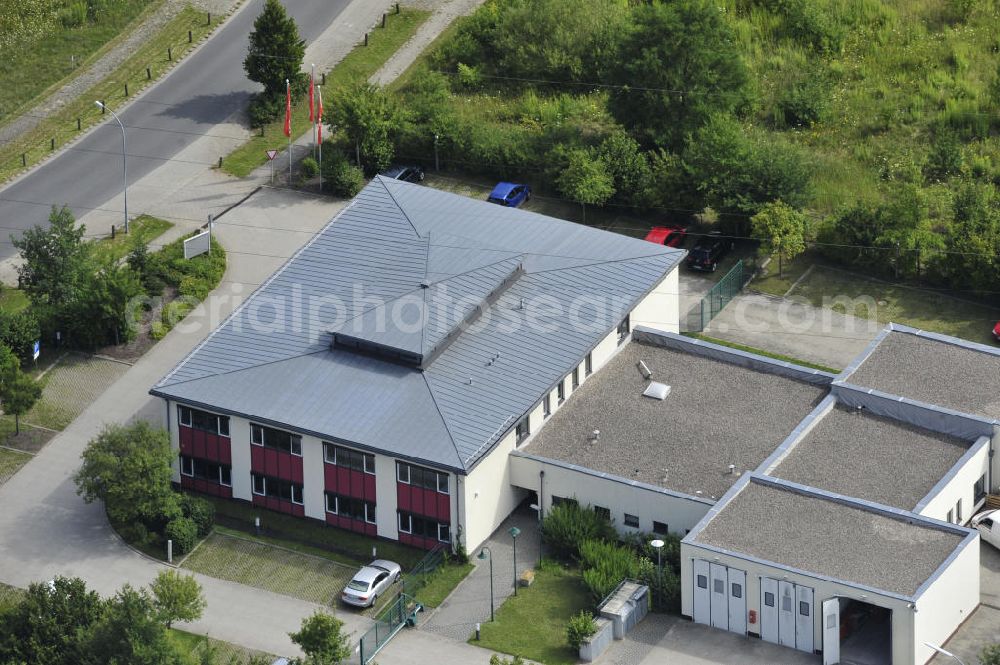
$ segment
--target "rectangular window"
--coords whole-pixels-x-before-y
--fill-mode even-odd
[[[193,459],[185,456],[181,456],[181,475],[192,476],[194,475],[193,468]]]
[[[374,455],[341,447],[330,443],[324,442],[324,459],[326,463],[373,475],[375,472],[375,462]]]
[[[610,521],[611,517],[610,513],[610,509],[603,507],[594,505],[593,508],[594,512],[599,516],[609,521]]]
[[[530,415],[526,415],[522,420],[517,423],[516,428],[516,442],[519,444],[530,435]]]
[[[572,372],[572,385],[574,391],[580,386],[580,380],[579,367],[575,367]]]
[[[661,535],[668,535],[669,533],[668,524],[661,522],[657,521],[653,521],[653,526],[652,530],[654,534]]]
[[[569,498],[553,495],[551,500],[553,508],[564,503],[572,503],[578,505],[578,501],[573,498]]]
[[[637,516],[625,513],[624,516],[624,525],[628,527],[637,528],[639,527],[639,517]]]
[[[626,315],[624,319],[620,322],[617,328],[618,340],[619,344],[625,341],[625,339],[629,336],[630,330],[630,315]]]
[[[220,468],[220,474],[219,478],[220,484],[225,485],[223,486],[231,487],[232,483],[231,476],[231,466],[221,465]]]
[[[707,576],[699,574],[697,577],[697,584],[698,588],[707,589],[708,585],[708,581]]]
[[[770,607],[775,607],[775,595],[771,592],[765,592],[764,597],[764,602],[765,606]]]
[[[398,511],[399,531],[420,537],[434,539],[440,542],[450,542],[450,524],[441,522],[402,511]]]
[[[271,477],[267,477],[252,473],[253,487],[254,494],[260,495],[287,501],[300,505],[303,503],[302,494],[302,485],[293,483],[288,481]]]
[[[550,394],[546,394],[543,400],[543,417],[547,418],[551,415],[552,411],[551,406],[551,398]]]
[[[565,398],[565,380],[561,380],[557,385],[557,404],[560,405],[564,402]]]
[[[956,506],[956,523],[961,523],[963,520],[962,499],[958,499]]]
[[[449,494],[449,487],[448,474],[402,462],[397,462],[397,478],[398,482],[436,491],[443,494]]]
[[[250,427],[251,431],[251,443],[287,452],[297,456],[301,456],[301,437],[298,435],[257,424],[251,423]]]
[[[799,614],[803,616],[810,616],[810,603],[803,601],[799,601]]]
[[[326,495],[326,506],[327,512],[351,519],[368,522],[369,523],[375,523],[376,517],[375,504],[362,499],[338,495],[328,492]]]
[[[412,532],[411,516],[407,513],[400,512],[398,515],[399,531],[408,534]]]
[[[438,540],[442,542],[450,542],[450,527],[448,524],[438,523]]]
[[[731,583],[731,593],[732,597],[737,599],[742,598],[742,585],[738,583]]]
[[[222,416],[183,406],[178,405],[178,418],[181,425],[223,436],[229,436],[229,417]]]
[[[219,463],[185,456],[181,456],[181,474],[187,476],[197,478],[203,480],[228,486],[231,486],[231,467],[227,465],[223,465]]]
[[[974,488],[974,502],[977,503],[986,497],[986,476],[985,474],[976,481]]]
[[[585,360],[585,376],[590,376],[593,372],[592,353],[587,353]]]
[[[725,593],[725,584],[724,580],[720,579],[713,579],[713,592],[722,595]]]

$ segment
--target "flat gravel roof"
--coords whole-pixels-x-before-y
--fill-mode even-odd
[[[864,412],[860,413],[842,406],[837,406],[820,419],[806,436],[799,440],[771,475],[801,484],[906,510],[913,510],[922,498],[927,495],[970,447],[971,442]]]
[[[887,335],[871,354],[847,380],[850,383],[875,389],[883,392],[929,403],[957,411],[1000,420],[1000,355],[975,350],[904,332],[894,331]]]
[[[726,504],[695,538],[694,542],[738,552],[764,560],[841,580],[911,597],[963,541],[962,535],[921,524],[916,524],[815,495],[808,495],[752,480]]]
[[[700,491],[705,499],[720,498],[742,473],[756,468],[821,400],[827,389],[803,382],[691,354],[634,341],[583,383],[565,406],[557,411],[526,447],[524,452],[694,495]],[[654,380],[671,386],[672,392],[663,402],[641,395],[648,384],[636,366],[641,359],[651,369]],[[594,429],[601,431],[599,441],[589,440]],[[737,474],[727,473],[729,464],[735,464]]]

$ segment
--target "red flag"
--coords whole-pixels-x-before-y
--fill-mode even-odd
[[[314,68],[310,76],[310,81],[308,94],[309,110],[309,118],[310,122],[314,122],[315,118],[314,111],[314,81],[315,83],[314,74]]]
[[[291,134],[291,108],[290,85],[286,79],[286,108],[284,128],[284,134],[290,138]]]
[[[322,89],[319,89],[318,101],[317,122],[318,126],[317,131],[317,143],[320,144],[322,143],[322,127],[323,125],[322,120],[323,112]]]

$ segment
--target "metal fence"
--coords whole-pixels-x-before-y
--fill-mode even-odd
[[[399,597],[390,605],[375,619],[375,623],[361,638],[358,648],[360,665],[367,665],[384,645],[409,622],[414,621],[415,614],[423,609],[413,597],[401,592]]]
[[[415,565],[413,569],[404,576],[403,585],[404,592],[413,596],[417,594],[419,590],[425,586],[435,571],[444,563],[448,546],[442,545],[438,545],[426,554],[422,560]]]
[[[702,332],[725,306],[741,292],[747,281],[747,276],[742,258],[719,280],[701,300],[700,307],[696,307],[693,313],[694,323],[693,332]]]

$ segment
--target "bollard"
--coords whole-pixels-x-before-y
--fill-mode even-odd
[[[26,166],[26,154],[24,153],[22,153],[22,166]]]
[[[127,81],[124,85],[124,96],[127,98],[129,95],[128,88],[128,84]]]
[[[102,99],[101,106],[101,113],[103,116],[106,112],[106,106],[104,101]]]
[[[116,236],[116,230],[115,225],[112,225],[111,228],[111,239],[114,240]]]
[[[480,641],[481,637],[480,630],[481,632],[481,625],[480,623],[476,623],[475,625],[476,641]]]
[[[387,13],[383,13],[382,18],[382,28],[386,28],[387,24]]]
[[[172,564],[173,558],[173,553],[172,540],[168,538],[167,545],[167,562]]]
[[[188,40],[190,44],[193,40],[192,32],[190,29],[188,32]]]
[[[53,150],[55,149],[55,139],[54,137],[50,139],[50,149]]]
[[[260,517],[258,516],[254,518],[254,524],[256,533],[259,537],[261,530],[260,521]]]
[[[218,168],[222,168],[223,161],[223,157],[221,155],[218,160]]]
[[[395,6],[397,15],[401,13],[400,3],[398,1]]]
[[[147,80],[151,80],[151,69],[152,68],[148,67],[146,69],[147,76]]]
[[[77,130],[80,131],[82,127],[81,122],[81,120],[78,116],[77,121]]]
[[[369,44],[369,38],[368,33],[365,33],[364,38],[364,45],[366,48]]]
[[[172,61],[172,48],[170,47],[168,47],[167,52],[168,57],[168,61]]]
[[[211,25],[211,12],[207,12],[207,20],[206,25]]]
[[[376,546],[373,546],[372,549],[372,557],[373,559],[377,559],[377,550]]]
[[[260,129],[260,136],[263,137],[265,136],[265,127],[262,125]]]
[[[324,72],[322,73],[321,74],[321,78],[322,82],[321,85],[325,86],[326,84],[326,73]]]

